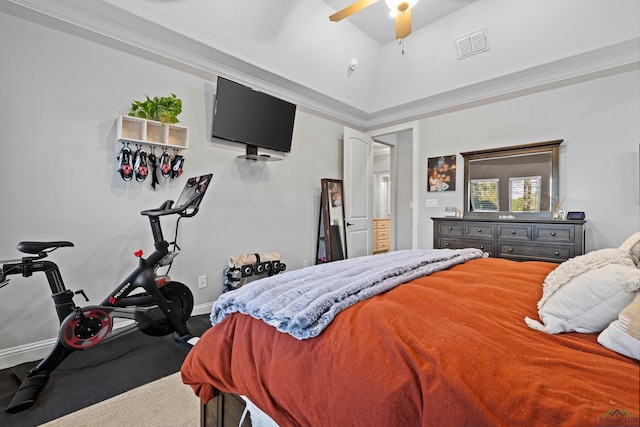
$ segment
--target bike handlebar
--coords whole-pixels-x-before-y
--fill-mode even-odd
[[[193,177],[188,179],[177,202],[180,206],[174,207],[174,200],[166,200],[159,208],[141,211],[141,214],[150,217],[157,217],[174,214],[178,214],[182,217],[193,217],[198,211],[199,205],[209,185],[212,178],[212,174],[207,174],[197,177]]]

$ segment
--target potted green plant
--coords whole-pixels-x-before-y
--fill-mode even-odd
[[[128,115],[130,116],[159,121],[163,123],[179,123],[177,116],[182,110],[182,102],[173,92],[170,97],[154,97],[152,100],[148,95],[144,101],[133,100],[131,105],[131,109]]]

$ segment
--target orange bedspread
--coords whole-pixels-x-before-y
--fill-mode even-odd
[[[197,395],[206,402],[214,396],[214,389],[244,395],[282,426],[498,426],[590,426],[611,425],[611,419],[620,414],[627,414],[636,420],[618,418],[619,425],[638,425],[640,368],[638,362],[600,346],[593,334],[550,335],[527,328],[524,316],[537,317],[536,303],[541,297],[543,279],[557,265],[540,262],[515,262],[502,259],[488,258],[474,260],[414,281],[362,302],[340,313],[323,333],[312,339],[300,341],[246,315],[234,314],[206,332],[187,357],[182,368],[183,381],[193,387]]]

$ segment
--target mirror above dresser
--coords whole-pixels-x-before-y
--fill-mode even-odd
[[[559,147],[563,139],[509,147],[460,153],[464,158],[464,214],[462,218],[453,217],[433,218],[433,246],[437,249],[479,248],[491,256],[523,261],[540,261],[561,262],[584,253],[584,220],[574,220],[554,219],[553,212],[559,204]]]
[[[509,147],[460,153],[464,158],[464,217],[497,218],[503,216],[514,216],[518,218],[551,218],[554,205],[559,203],[559,146],[564,140],[553,140]]]

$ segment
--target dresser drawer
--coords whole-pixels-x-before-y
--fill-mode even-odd
[[[390,236],[390,232],[389,229],[380,229],[380,227],[377,231],[377,236],[378,240],[386,239],[388,240]]]
[[[510,224],[504,225],[498,224],[497,239],[511,239],[524,240],[528,241],[532,240],[533,228],[531,225],[523,224]]]
[[[509,218],[501,219],[475,218],[467,220],[462,218],[432,218],[434,224],[433,247],[454,249],[471,248],[480,249],[494,257],[501,257],[521,261],[536,260],[559,263],[584,253],[584,220],[551,220],[541,219],[521,220]]]
[[[563,246],[545,245],[519,244],[499,243],[497,256],[507,258],[522,260],[536,260],[556,262],[562,262],[574,256],[574,247],[569,245]]]
[[[547,225],[537,225],[534,230],[534,240],[540,241],[551,242],[574,243],[575,239],[575,228],[573,225],[553,224]]]
[[[437,234],[441,236],[460,236],[460,237],[464,235],[464,223],[441,222],[437,222]]]
[[[389,250],[390,246],[390,242],[387,240],[385,241],[378,241],[377,246],[377,251],[385,251]]]
[[[474,248],[479,249],[485,252],[489,253],[489,256],[493,256],[494,250],[493,246],[493,242],[489,241],[480,240],[472,239],[458,239],[438,238],[438,244],[436,249],[455,249]]]
[[[374,223],[377,224],[377,229],[380,230],[389,229],[390,227],[390,221],[388,220],[375,220]]]
[[[465,229],[465,236],[471,238],[494,239],[495,230],[495,226],[493,224],[479,223],[467,223]]]

